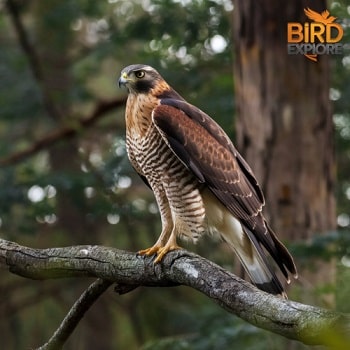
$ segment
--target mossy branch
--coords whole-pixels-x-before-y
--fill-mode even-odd
[[[97,293],[101,293],[112,283],[116,283],[118,287],[117,291],[124,293],[139,286],[168,286],[185,285],[193,288],[203,293],[229,312],[234,314],[254,325],[291,339],[314,345],[319,344],[331,346],[339,349],[348,344],[350,336],[350,315],[340,313],[288,300],[284,300],[259,290],[249,283],[204,258],[184,250],[179,250],[168,253],[160,264],[153,264],[153,257],[141,257],[134,253],[101,246],[76,246],[60,248],[40,249],[35,249],[22,246],[15,243],[0,239],[0,267],[8,269],[12,273],[28,278],[43,280],[53,278],[60,278],[95,277],[105,282],[104,288]],[[77,309],[85,313],[88,307]]]

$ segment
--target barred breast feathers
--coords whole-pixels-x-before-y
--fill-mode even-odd
[[[126,122],[127,136],[128,134],[132,137],[146,137],[147,134],[152,123],[152,112],[155,107],[159,104],[159,100],[152,95],[138,94],[140,95],[129,94],[126,107]]]

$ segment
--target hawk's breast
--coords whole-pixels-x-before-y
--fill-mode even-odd
[[[190,239],[197,240],[201,234],[205,232],[205,210],[201,194],[200,187],[202,186],[194,175],[179,159],[171,150],[153,123],[149,115],[140,114],[140,109],[137,109],[139,114],[135,117],[129,115],[133,122],[127,121],[127,129],[126,142],[129,159],[138,173],[146,178],[157,198],[157,195],[166,196],[167,201],[171,214],[174,226],[177,234],[182,235]],[[162,211],[166,208],[158,208]],[[164,205],[158,202],[159,206]]]

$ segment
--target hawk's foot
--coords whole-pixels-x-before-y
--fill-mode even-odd
[[[152,256],[150,255],[158,254],[158,251],[162,249],[162,246],[160,246],[156,244],[156,245],[153,246],[149,248],[142,250],[138,251],[138,254],[141,255]]]
[[[157,256],[157,257],[154,262],[156,265],[156,263],[160,263],[165,255],[170,251],[180,249],[182,248],[177,245],[178,244],[167,244],[158,251]]]
[[[150,256],[156,254],[157,256],[155,260],[154,261],[155,264],[161,262],[164,257],[168,252],[172,250],[181,249],[177,244],[169,244],[169,243],[164,246],[157,245],[157,244],[149,248],[142,250],[138,252],[139,255],[143,255]]]

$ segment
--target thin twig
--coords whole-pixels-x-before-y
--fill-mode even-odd
[[[25,28],[22,22],[19,11],[18,6],[14,0],[9,0],[5,1],[6,8],[9,15],[18,38],[19,43],[22,49],[28,60],[30,68],[32,72],[35,79],[40,87],[40,89],[43,100],[44,105],[48,113],[52,117],[56,120],[60,120],[59,112],[46,86],[45,79],[41,66],[39,56],[36,51],[30,40]]]
[[[108,289],[112,282],[105,280],[97,279],[86,289],[80,297],[75,303],[70,310],[58,328],[48,342],[42,346],[36,350],[57,350],[61,349],[69,337],[73,332],[85,314],[98,298]]]
[[[10,165],[15,164],[51,146],[57,142],[63,139],[69,138],[77,135],[82,128],[86,128],[91,126],[98,120],[108,112],[125,104],[125,98],[119,98],[114,100],[106,101],[102,101],[98,102],[94,110],[90,116],[79,121],[76,126],[70,126],[64,127],[58,130],[55,130],[35,142],[27,148],[9,155],[1,159],[0,160],[0,166],[6,166]]]
[[[19,44],[28,60],[29,66],[41,92],[44,105],[48,114],[55,120],[61,120],[60,116],[46,83],[46,79],[42,69],[42,64],[39,56],[31,42],[28,34],[21,18],[18,4],[13,0],[8,0],[4,2],[18,39]],[[5,166],[16,163],[52,145],[62,139],[75,136],[81,128],[90,126],[104,114],[112,109],[122,106],[125,102],[125,98],[120,98],[109,101],[102,101],[98,103],[90,116],[77,122],[77,126],[67,126],[52,132],[35,142],[26,149],[10,155],[0,160],[0,166]]]

